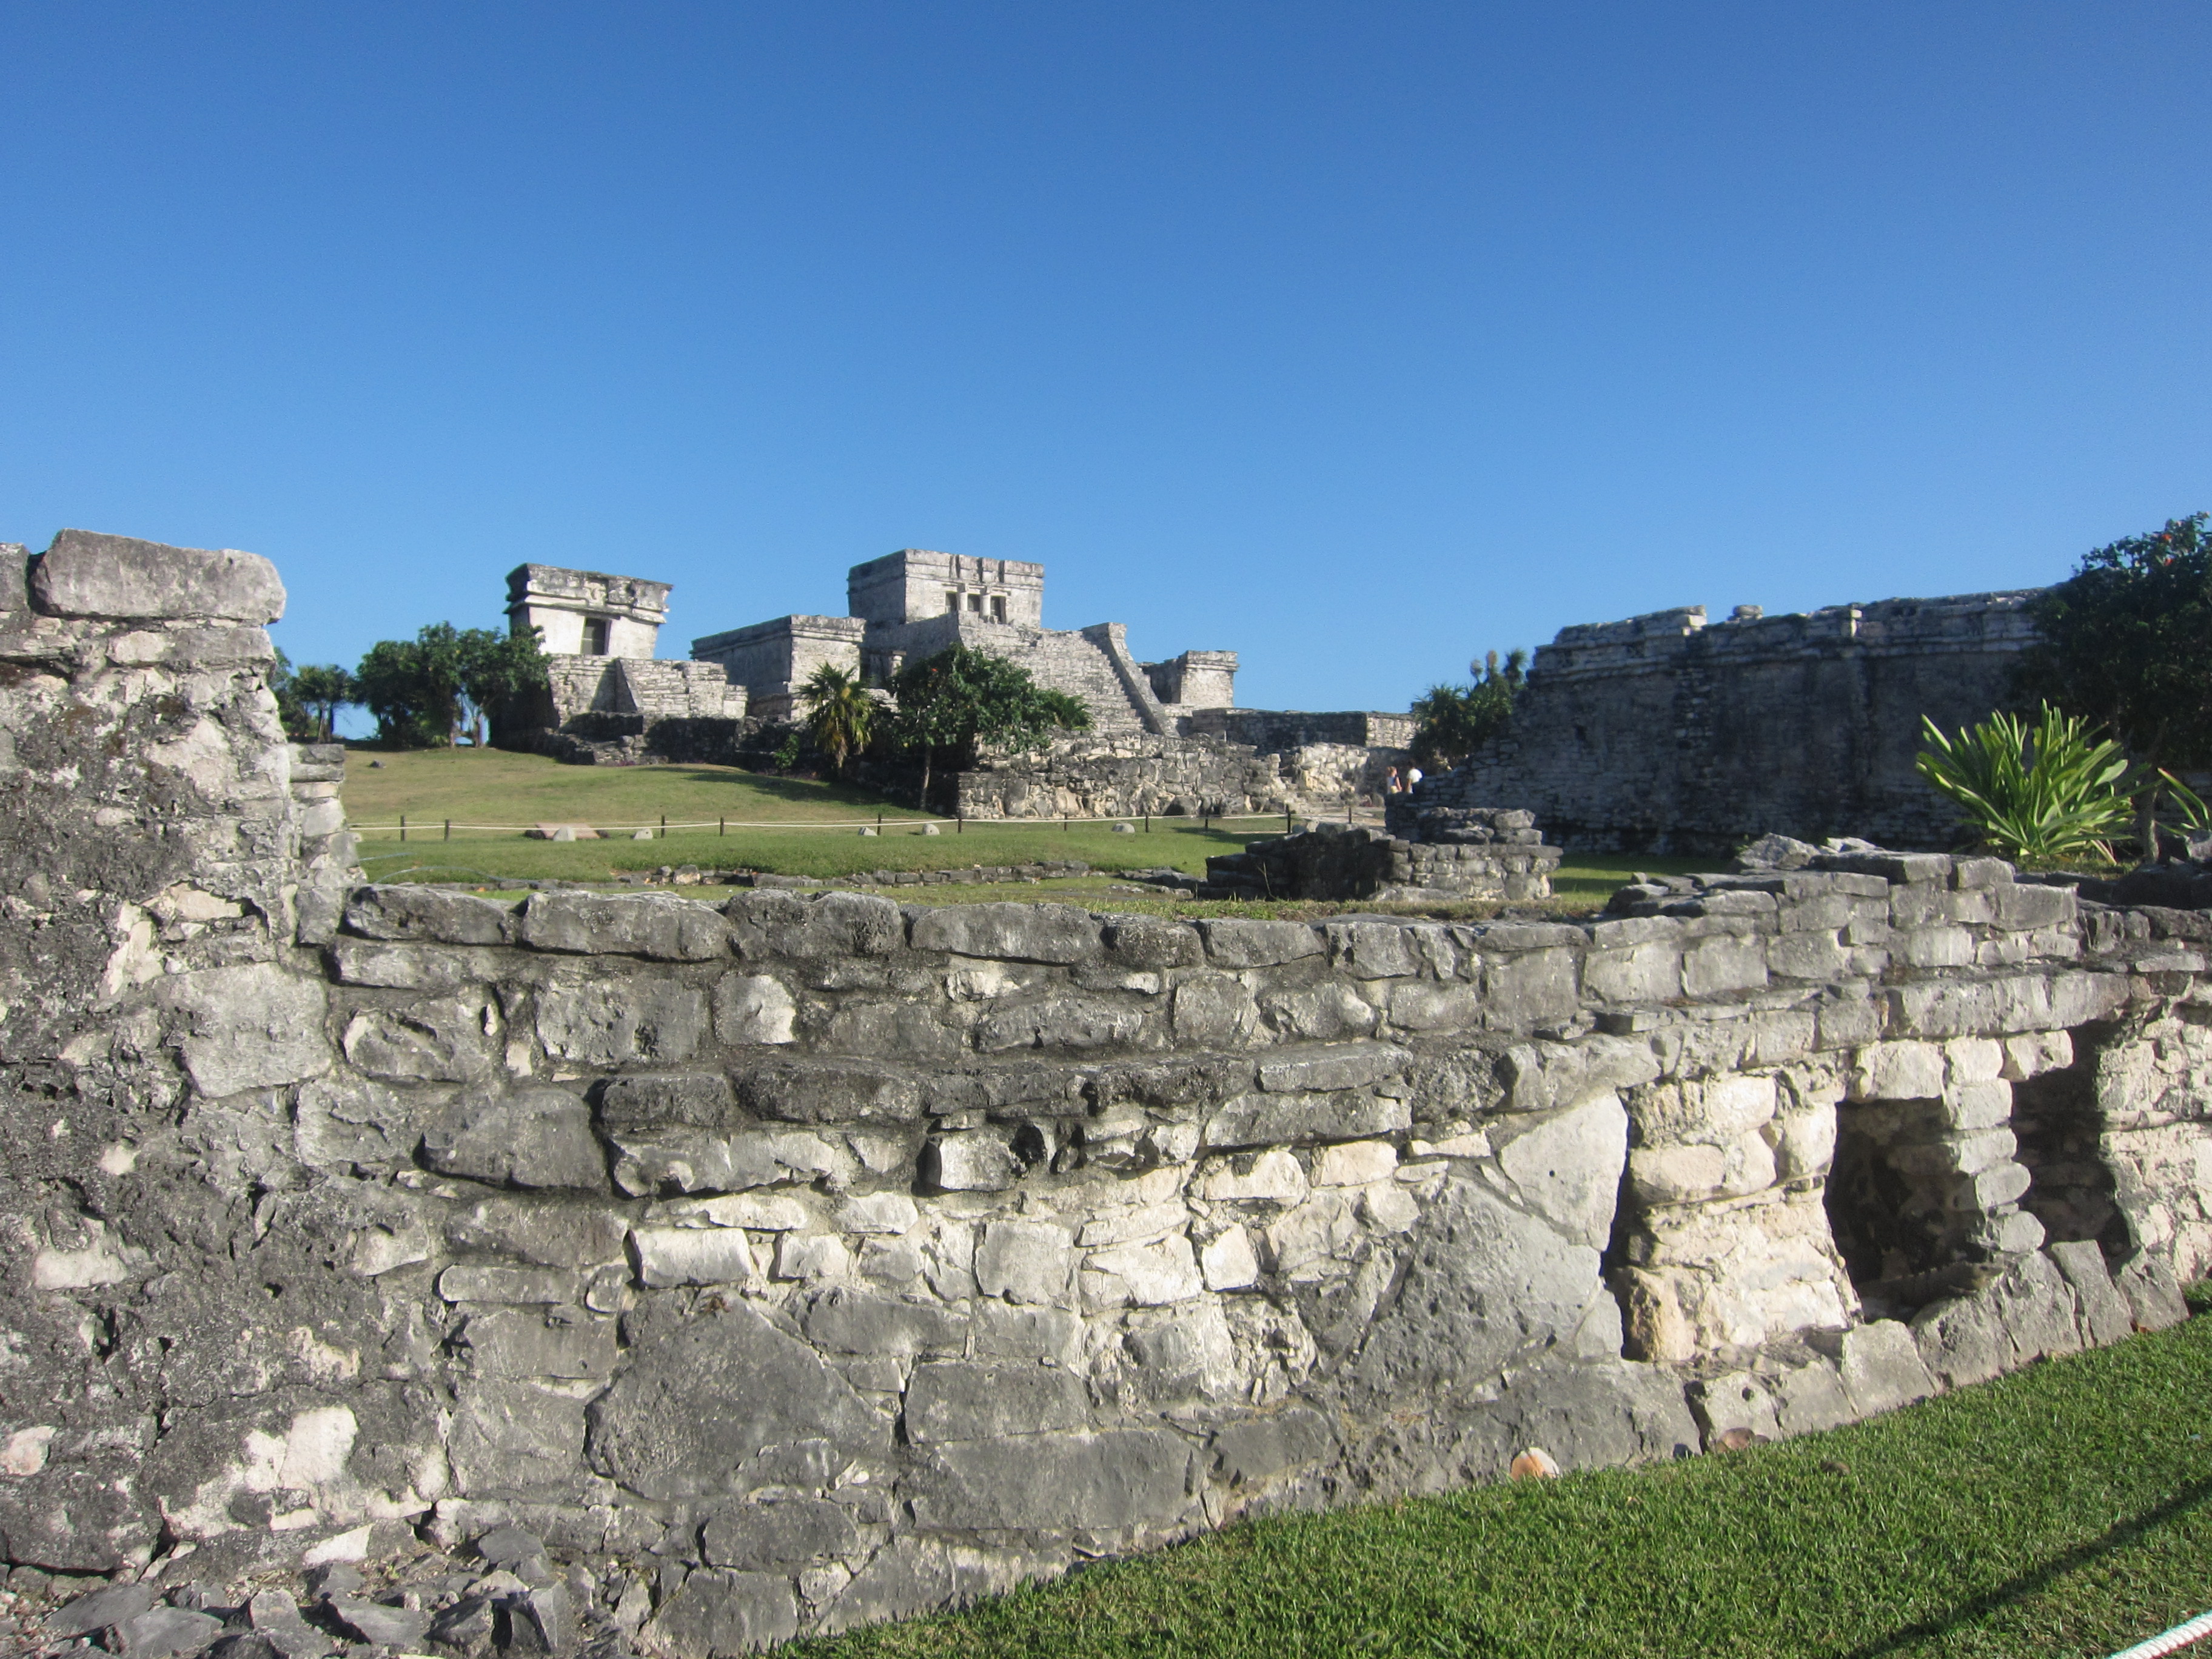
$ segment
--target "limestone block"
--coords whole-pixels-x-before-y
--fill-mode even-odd
[[[851,1253],[842,1238],[833,1235],[806,1235],[783,1233],[776,1240],[774,1273],[778,1279],[796,1280],[835,1279],[848,1277],[852,1267]]]
[[[742,1231],[646,1225],[635,1228],[630,1234],[639,1281],[649,1288],[697,1284],[751,1284],[757,1277],[747,1237]]]
[[[1587,995],[1601,1001],[1635,1003],[1667,1001],[1681,996],[1681,963],[1680,946],[1670,939],[1613,949],[1592,950],[1583,964],[1583,984]]]
[[[470,1497],[520,1496],[572,1485],[586,1445],[583,1404],[564,1393],[549,1390],[531,1382],[483,1379],[465,1387],[459,1396],[447,1446],[456,1492]]]
[[[1243,1225],[1232,1225],[1200,1250],[1200,1264],[1205,1287],[1213,1291],[1228,1291],[1251,1287],[1258,1282],[1260,1269],[1249,1233]]]
[[[345,899],[345,932],[376,940],[403,940],[450,945],[507,945],[514,936],[516,908],[499,900],[397,883],[390,887],[358,887]]]
[[[853,1167],[853,1160],[819,1136],[807,1132],[768,1129],[727,1131],[673,1129],[641,1134],[616,1132],[609,1136],[617,1154],[613,1176],[623,1192],[638,1196],[671,1188],[679,1192],[742,1190],[789,1180],[842,1175]]]
[[[580,1097],[563,1090],[541,1086],[465,1097],[447,1120],[425,1133],[422,1148],[423,1161],[441,1172],[490,1182],[537,1188],[604,1192],[607,1183],[605,1157],[592,1130],[590,1109]]]
[[[807,1339],[817,1346],[830,1352],[911,1357],[960,1354],[966,1346],[964,1321],[950,1310],[933,1303],[896,1299],[862,1291],[834,1289],[817,1296],[803,1322]]]
[[[1173,1024],[1177,1041],[1196,1046],[1242,1046],[1251,1039],[1260,1023],[1260,1010],[1249,990],[1237,979],[1223,974],[1182,980],[1173,992]]]
[[[1137,915],[1109,917],[1101,934],[1109,962],[1127,969],[1154,970],[1193,966],[1204,960],[1203,942],[1195,927],[1163,918]]]
[[[1757,935],[1722,935],[1698,939],[1685,948],[1682,970],[1683,994],[1693,998],[1716,996],[1732,992],[1764,988],[1767,981],[1765,941]]]
[[[1848,1097],[1855,1101],[1940,1098],[1943,1094],[1947,1074],[1944,1048],[1934,1042],[1893,1042],[1871,1044],[1860,1051],[1850,1080]]]
[[[718,980],[713,992],[714,1029],[717,1040],[726,1045],[786,1044],[793,1042],[796,1007],[789,992],[778,980],[767,975],[732,974]]]
[[[1629,1108],[1637,1125],[1638,1145],[1655,1146],[1682,1142],[1725,1146],[1758,1129],[1774,1117],[1778,1100],[1775,1076],[1765,1073],[1717,1077],[1701,1083],[1662,1084],[1632,1092]]]
[[[1881,1321],[1847,1330],[1842,1336],[1838,1356],[1839,1376],[1855,1416],[1869,1416],[1915,1402],[1936,1392],[1936,1385],[1922,1358],[1911,1330],[1897,1321]]]
[[[1073,1313],[1053,1308],[1021,1306],[986,1300],[974,1309],[975,1354],[981,1357],[1045,1362],[1072,1370],[1081,1364],[1084,1322]]]
[[[1085,1258],[1079,1278],[1084,1305],[1088,1309],[1102,1310],[1124,1306],[1161,1306],[1188,1300],[1200,1294],[1205,1287],[1188,1239],[1179,1235],[1149,1244],[1121,1246],[1093,1252]]]
[[[1304,922],[1208,919],[1196,924],[1204,941],[1207,958],[1218,966],[1235,969],[1272,966],[1325,953],[1327,946],[1320,931]]]
[[[1304,1170],[1295,1156],[1285,1150],[1275,1149],[1253,1155],[1207,1160],[1194,1187],[1199,1196],[1210,1201],[1256,1200],[1295,1205],[1306,1196],[1309,1184]]]
[[[1962,1173],[1973,1174],[2012,1159],[2017,1149],[2017,1140],[2010,1127],[2000,1127],[1949,1137],[1946,1142],[1952,1166]]]
[[[2010,929],[2029,929],[2051,927],[2073,921],[2078,914],[2077,893],[2072,887],[2006,884],[1990,888],[1998,925]]]
[[[2128,1305],[2136,1328],[2142,1330],[2162,1329],[2182,1322],[2189,1314],[2178,1282],[2171,1269],[2147,1252],[2141,1252],[2124,1264],[2113,1280]]]
[[[1778,1439],[1783,1432],[1777,1419],[1775,1401],[1762,1380],[1747,1370],[1732,1370],[1689,1382],[1685,1393],[1709,1448],[1730,1431],[1745,1430],[1766,1440]]]
[[[2129,1308],[2112,1280],[2100,1248],[2094,1242],[2052,1243],[2045,1252],[2071,1288],[2081,1310],[2084,1337],[2091,1346],[2104,1346],[2121,1340],[2133,1332],[2134,1322]]]
[[[1043,1574],[1059,1565],[1045,1556],[918,1539],[908,1534],[892,1540],[861,1570],[823,1614],[821,1629],[830,1633],[880,1620],[899,1618],[943,1606],[963,1604],[981,1596],[1004,1592],[1030,1576]]]
[[[595,1468],[650,1498],[678,1498],[714,1490],[730,1470],[767,1447],[825,1438],[851,1455],[878,1455],[890,1446],[887,1425],[806,1343],[786,1334],[741,1301],[714,1315],[653,1328],[631,1347],[628,1367],[590,1407],[591,1452]],[[852,1347],[828,1342],[813,1328],[827,1304],[843,1293],[833,1291],[816,1303],[806,1322],[815,1344],[854,1352]],[[855,1297],[853,1304],[873,1306],[876,1299]]]
[[[1233,1486],[1255,1484],[1314,1463],[1328,1455],[1334,1440],[1325,1417],[1308,1408],[1296,1406],[1267,1416],[1253,1418],[1216,1430],[1209,1443],[1216,1472]]]
[[[1773,977],[1811,981],[1832,981],[1847,975],[1851,954],[1832,932],[1788,932],[1768,943],[1766,956],[1768,969]]]
[[[982,1364],[951,1361],[916,1365],[904,1401],[904,1421],[908,1440],[915,1443],[989,1439],[1008,1435],[1032,1435],[1083,1427],[1089,1418],[1089,1398],[1081,1380],[1068,1371],[1031,1365]]]
[[[1500,1168],[1531,1209],[1552,1221],[1567,1237],[1593,1248],[1602,1248],[1609,1234],[1627,1146],[1628,1118],[1618,1097],[1609,1093],[1592,1097],[1565,1110],[1546,1116],[1503,1120],[1491,1131]]]
[[[717,1127],[732,1122],[739,1115],[734,1111],[732,1091],[726,1078],[715,1073],[635,1073],[611,1079],[600,1089],[600,1121],[615,1129],[652,1128],[674,1125]]]
[[[1163,1429],[1133,1429],[1012,1440],[988,1440],[942,1446],[914,1476],[912,1507],[918,1525],[931,1530],[1165,1528],[1182,1515],[1192,1453],[1183,1440]]]
[[[836,1555],[850,1553],[858,1547],[858,1534],[846,1506],[824,1500],[794,1497],[766,1503],[748,1504],[719,1511],[708,1521],[701,1534],[702,1553],[709,1565],[754,1572],[788,1569]]]
[[[1389,1234],[1401,1233],[1410,1229],[1420,1217],[1419,1201],[1402,1185],[1394,1180],[1376,1182],[1361,1189],[1357,1213],[1366,1224],[1379,1232]]]
[[[1399,1162],[1396,1148],[1389,1141],[1361,1141],[1324,1146],[1315,1158],[1312,1181],[1315,1186],[1352,1186],[1388,1179]]]
[[[1133,1045],[1146,1036],[1146,1024],[1141,1009],[1095,997],[1064,996],[994,1006],[975,1029],[976,1046],[987,1054],[1027,1048],[1082,1050]]]
[[[1327,1041],[1369,1034],[1380,1024],[1379,1011],[1345,985],[1333,981],[1309,987],[1274,988],[1260,994],[1260,1010],[1270,1027],[1291,1039]]]
[[[896,1191],[884,1191],[851,1198],[836,1212],[836,1224],[848,1231],[868,1234],[904,1234],[917,1224],[920,1213],[912,1199]]]
[[[931,1006],[903,1000],[890,1002],[849,1000],[836,1010],[820,1036],[822,1050],[912,1060],[946,1060],[959,1056],[966,1048],[965,1034],[957,1026],[945,1023]]]
[[[1776,1422],[1783,1433],[1790,1436],[1823,1431],[1847,1424],[1856,1415],[1833,1363],[1817,1358],[1810,1363],[1784,1371],[1769,1389],[1774,1401]]]
[[[1211,1148],[1274,1145],[1323,1140],[1352,1139],[1404,1131],[1411,1127],[1410,1109],[1405,1100],[1353,1091],[1319,1093],[1249,1093],[1226,1101],[1206,1124],[1203,1144]]]
[[[1899,960],[1911,966],[1924,969],[1972,966],[1975,961],[1975,943],[1972,933],[1963,927],[1929,927],[1899,930],[1888,943],[1893,954]]]
[[[1173,1196],[1155,1204],[1118,1206],[1094,1215],[1083,1223],[1076,1242],[1085,1249],[1123,1244],[1151,1243],[1181,1229],[1189,1221],[1189,1212],[1179,1196]]]
[[[1390,1024],[1404,1031],[1425,1034],[1462,1030],[1478,1023],[1482,1016],[1483,1000],[1473,987],[1407,980],[1391,985],[1388,1002]],[[1510,1010],[1500,1012],[1510,1017]]]
[[[258,625],[273,623],[283,616],[286,595],[273,563],[258,556],[233,550],[192,549],[77,530],[61,531],[30,574],[29,590],[34,606],[49,616],[130,619],[224,619]]]
[[[1296,1051],[1261,1060],[1257,1073],[1261,1089],[1271,1092],[1342,1090],[1365,1086],[1402,1073],[1411,1058],[1405,1049],[1388,1043],[1365,1042],[1337,1044]]]
[[[1996,1081],[2002,1075],[2005,1056],[2004,1044],[1992,1038],[1961,1038],[1944,1044],[1948,1084],[1953,1087]]]
[[[711,961],[730,954],[729,926],[715,910],[689,900],[658,894],[596,894],[561,891],[533,893],[520,909],[515,929],[518,941],[533,950],[592,955],[629,955],[667,961]]]
[[[1006,1218],[986,1223],[975,1257],[975,1277],[982,1293],[1018,1303],[1058,1304],[1066,1301],[1075,1263],[1073,1242],[1066,1227],[1048,1222]]]
[[[906,921],[898,907],[888,899],[867,895],[838,892],[804,895],[771,890],[738,893],[722,908],[740,952],[748,961],[776,957],[811,961],[851,957],[878,959],[901,951],[906,947]]]
[[[1632,1189],[1640,1202],[1649,1205],[1667,1205],[1699,1201],[1717,1194],[1723,1178],[1727,1155],[1719,1146],[1693,1144],[1633,1149],[1627,1155],[1627,1169]]]
[[[325,994],[322,985],[270,963],[246,963],[167,976],[155,988],[156,1000],[174,1012],[180,1028],[182,1061],[196,1091],[204,1097],[219,1098],[252,1089],[281,1086],[320,1075],[330,1069],[332,1056],[323,1030]]]
[[[1483,999],[1496,1020],[1521,1028],[1571,1014],[1578,1004],[1577,951],[1556,947],[1528,951],[1504,959],[1486,956],[1483,970]],[[1447,1028],[1437,1024],[1419,1024],[1400,1015],[1399,1002],[1410,988],[1401,986],[1393,990],[1392,1021],[1409,1030],[1430,1030]]]
[[[494,1312],[471,1314],[459,1338],[471,1352],[479,1376],[499,1377],[604,1380],[613,1372],[617,1358],[615,1321],[592,1318],[574,1310],[568,1318],[551,1317],[536,1310],[502,1309]]]
[[[509,1304],[573,1304],[580,1298],[580,1286],[578,1274],[567,1269],[475,1264],[457,1264],[446,1268],[437,1278],[438,1294],[447,1303],[477,1302]]]
[[[1955,1130],[1968,1132],[1988,1130],[2009,1122],[2014,1104],[2011,1085],[2002,1080],[1954,1085],[1944,1103],[1944,1116]]]
[[[988,1130],[940,1133],[925,1143],[919,1164],[921,1180],[927,1185],[944,1191],[1000,1191],[1015,1185],[1024,1169],[1003,1137]]]
[[[664,1603],[640,1632],[640,1640],[653,1651],[669,1656],[669,1659],[725,1659],[787,1640],[798,1632],[798,1607],[787,1575],[701,1570],[691,1572],[674,1595]]]
[[[347,1023],[340,1044],[348,1060],[363,1073],[395,1081],[474,1083],[484,1081],[498,1068],[490,1043],[498,1017],[478,994],[471,993],[458,996],[422,998],[403,1006],[358,1010]]]
[[[2063,1030],[2006,1037],[2002,1043],[2003,1057],[2000,1075],[2008,1081],[2027,1080],[2051,1070],[2062,1069],[2072,1064],[2074,1058],[2071,1035]]]
[[[732,1074],[738,1101],[753,1115],[771,1121],[848,1125],[909,1122],[924,1115],[922,1091],[915,1079],[891,1064],[834,1058],[768,1060],[742,1066]]]
[[[1389,922],[1327,922],[1322,928],[1334,969],[1359,979],[1396,978],[1418,973],[1421,963],[1408,944],[1403,927]]]
[[[1066,905],[988,903],[951,905],[915,912],[909,935],[912,948],[974,957],[1065,965],[1099,960],[1103,945],[1101,923],[1088,913]]]
[[[1825,1176],[1832,1159],[1838,1128],[1834,1107],[1821,1104],[1807,1109],[1779,1114],[1766,1130],[1773,1150],[1778,1179],[1796,1181]]]
[[[1339,1258],[1352,1254],[1361,1237],[1354,1200],[1339,1190],[1316,1191],[1307,1200],[1278,1217],[1262,1231],[1266,1266],[1275,1274],[1295,1282],[1310,1282],[1331,1272]]]
[[[559,1060],[593,1067],[681,1063],[690,1059],[706,1030],[706,1000],[698,989],[677,981],[626,977],[547,985],[537,993],[537,1030],[548,1054]]]

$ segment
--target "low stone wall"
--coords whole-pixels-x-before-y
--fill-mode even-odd
[[[954,810],[969,818],[1229,814],[1279,812],[1295,805],[1273,757],[1218,740],[1126,733],[1115,735],[1085,734],[1057,739],[1044,751],[987,759],[978,769],[955,775]]]
[[[1455,832],[1431,842],[1413,841],[1365,827],[1314,823],[1300,832],[1248,843],[1243,853],[1208,858],[1205,896],[1409,902],[1468,899],[1539,900],[1551,896],[1550,875],[1561,858],[1561,849],[1545,845],[1528,813],[1503,811],[1480,815],[1490,822],[1481,826],[1457,823]]]
[[[213,1583],[337,1560],[416,1576],[448,1634],[495,1617],[409,1560],[426,1544],[515,1562],[485,1590],[501,1620],[667,1654],[706,1656],[933,1606],[1251,1515],[1493,1480],[1535,1445],[1568,1468],[1683,1455],[1730,1433],[1813,1430],[2182,1316],[2175,1282],[2212,1264],[2207,912],[2100,908],[1986,860],[1846,857],[1792,873],[1641,884],[1598,919],[1543,923],[1187,921],[1013,903],[907,908],[872,895],[750,890],[718,910],[673,895],[535,891],[521,901],[357,884],[302,861],[303,833],[334,858],[343,833],[282,740],[264,679],[282,588],[263,560],[66,535],[29,572],[0,561],[0,784],[15,834],[0,852],[0,1103],[8,1131],[0,1249],[9,1358],[0,1371],[0,1553],[38,1568]]]

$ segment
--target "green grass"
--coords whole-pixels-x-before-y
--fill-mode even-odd
[[[1201,874],[1207,856],[1233,852],[1274,829],[1273,818],[1205,828],[1184,819],[1157,818],[1134,836],[1115,835],[1109,824],[1021,821],[967,824],[932,837],[917,833],[922,815],[848,786],[708,766],[567,767],[540,757],[464,750],[391,753],[350,749],[343,793],[350,821],[363,827],[363,865],[376,879],[437,881],[551,878],[595,884],[665,865],[765,871],[835,879],[872,870],[919,870],[1078,859],[1102,872],[1162,866]],[[1684,872],[1700,867],[1697,860],[1577,854],[1557,872],[1552,908],[1565,913],[1596,908],[1637,868]],[[1310,904],[1197,904],[1107,893],[1102,881],[1054,884],[1042,896],[1188,915],[1319,915],[1346,907]],[[570,844],[527,840],[516,830],[483,832],[465,826],[567,822],[601,826],[657,824],[663,817],[676,823],[728,819],[739,828],[674,830],[646,842],[619,836]],[[948,902],[1005,896],[1002,890],[896,890],[915,902]],[[1474,917],[1495,913],[1497,904],[1371,907],[1415,914]],[[854,828],[744,829],[760,822],[846,826],[881,817],[883,834],[865,838]],[[410,826],[404,844],[389,829],[404,812]],[[462,826],[446,836],[447,819]]]
[[[1938,1655],[1980,1659],[2108,1655],[2212,1605],[2212,1320],[2198,1318],[2174,1330],[2051,1364],[1850,1428],[1739,1453],[1241,1526],[1177,1549],[1094,1569],[963,1611],[794,1645],[793,1659],[941,1659],[986,1656],[1274,1659],[1275,1656],[1835,1656]]]

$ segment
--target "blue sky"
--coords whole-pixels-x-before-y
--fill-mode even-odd
[[[1396,708],[1486,648],[1541,643],[1560,626],[1687,603],[1779,609],[2046,582],[2091,546],[2212,503],[2206,284],[2212,10],[2200,4],[838,4],[1,5],[0,538],[40,546],[64,525],[269,554],[293,594],[277,638],[296,661],[343,660],[430,620],[497,625],[506,569],[527,558],[673,580],[670,655],[697,635],[793,611],[842,612],[845,567],[905,545],[1045,562],[1050,625],[1125,620],[1139,655],[1237,648],[1248,706]]]

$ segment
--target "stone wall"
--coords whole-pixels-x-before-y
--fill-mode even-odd
[[[719,910],[675,896],[535,892],[520,902],[352,883],[324,757],[287,750],[264,681],[282,588],[264,560],[65,533],[40,561],[1,560],[0,1110],[5,1111],[0,1553],[46,1569],[218,1583],[341,1560],[422,1577],[438,1634],[494,1619],[700,1656],[927,1607],[1274,1508],[1346,1503],[1492,1479],[1538,1445],[1567,1468],[1683,1455],[1727,1435],[1820,1428],[2182,1315],[2174,1282],[2212,1257],[2207,912],[2095,908],[1988,860],[1847,857],[1793,873],[1643,884],[1598,918],[1550,922],[1177,921],[1015,904],[903,908],[879,896],[752,890]],[[478,1540],[515,1571],[468,1602],[410,1555]]]
[[[1511,729],[1449,777],[1427,780],[1423,798],[1449,805],[1523,807],[1567,847],[1721,854],[1771,830],[1815,842],[1842,834],[1895,845],[1951,846],[1957,813],[1913,772],[1923,713],[1951,730],[2007,705],[2011,665],[2033,636],[2022,592],[1879,602],[1766,618],[1747,606],[1730,621],[1708,625],[1702,607],[1662,612],[1614,623],[1568,629],[1538,652]]]
[[[1208,897],[1430,902],[1476,899],[1528,902],[1551,896],[1550,876],[1559,862],[1562,849],[1546,845],[1528,813],[1500,811],[1466,816],[1424,841],[1362,826],[1310,823],[1303,831],[1249,842],[1243,853],[1208,858],[1202,896]]]
[[[961,816],[978,819],[1153,815],[1249,814],[1295,810],[1301,804],[1283,776],[1276,757],[1255,755],[1249,748],[1214,740],[1163,737],[1127,730],[1115,733],[1082,733],[1055,740],[1042,751],[985,758],[977,769],[953,775],[953,806]]]

